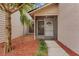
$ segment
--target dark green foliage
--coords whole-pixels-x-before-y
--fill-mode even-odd
[[[41,51],[45,51],[47,49],[46,44],[44,41],[45,40],[40,40],[40,49]]]
[[[44,40],[42,39],[40,39],[39,42],[39,49],[36,55],[39,56],[46,56],[48,53],[48,49],[46,44]]]
[[[21,23],[24,25],[22,26],[27,25],[29,27],[33,26],[32,25],[32,19],[29,18],[27,14],[27,12],[35,8],[35,4],[33,3],[25,3],[25,5],[19,10],[20,12],[20,17]]]

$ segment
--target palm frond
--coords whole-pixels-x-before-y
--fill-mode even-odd
[[[31,26],[32,25],[32,21],[30,20],[33,20],[29,18],[27,14],[28,11],[33,9],[34,8],[34,4],[25,3],[27,4],[25,5],[19,10],[20,12],[20,19],[23,25],[24,27],[24,25]]]

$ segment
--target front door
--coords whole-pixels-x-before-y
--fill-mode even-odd
[[[38,21],[38,35],[44,35],[44,21]]]

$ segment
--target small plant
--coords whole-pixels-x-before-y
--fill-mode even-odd
[[[39,42],[39,47],[38,51],[36,55],[39,56],[47,56],[48,54],[48,49],[46,44],[44,40],[42,39],[40,39]]]
[[[40,40],[40,50],[42,51],[46,50],[47,46],[46,48],[46,42],[45,44],[44,40]]]

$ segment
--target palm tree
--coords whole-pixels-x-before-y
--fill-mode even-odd
[[[35,5],[36,4],[33,3],[29,4],[31,6],[26,5],[19,10],[20,12],[20,19],[23,26],[23,36],[24,34],[24,30],[26,24],[28,27],[31,26],[31,18],[28,17],[28,13],[27,12],[33,9],[34,7],[35,9]],[[26,17],[26,15],[27,15],[27,16]]]
[[[12,50],[11,41],[11,33],[12,35],[11,30],[11,14],[12,14],[19,10],[20,12],[21,18],[20,16],[21,20],[21,21],[23,24],[24,26],[24,23],[29,24],[30,24],[30,21],[26,19],[28,19],[29,18],[25,16],[25,14],[26,10],[27,10],[31,9],[32,5],[33,4],[27,3],[0,3],[0,9],[6,12],[6,20],[5,24],[6,22],[5,28],[6,32],[6,36],[5,49],[5,53],[6,53]],[[16,20],[15,19],[15,21],[16,21]]]

